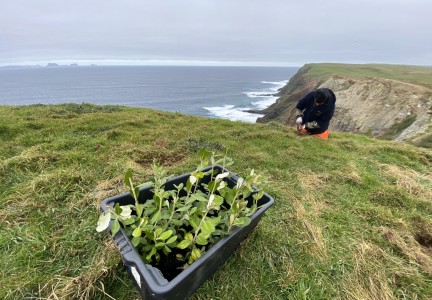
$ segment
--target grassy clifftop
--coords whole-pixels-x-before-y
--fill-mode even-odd
[[[67,104],[54,106],[0,107],[0,266],[0,299],[20,299],[26,297],[38,299],[138,299],[139,295],[122,266],[118,252],[108,237],[95,231],[99,203],[107,197],[126,191],[121,181],[125,170],[131,167],[137,179],[143,182],[151,175],[150,165],[155,158],[173,174],[191,172],[198,162],[197,151],[202,148],[222,154],[226,149],[235,162],[231,170],[244,176],[251,167],[271,180],[267,191],[277,202],[266,214],[256,229],[241,245],[234,254],[190,299],[432,299],[432,151],[405,144],[371,139],[365,136],[343,133],[333,133],[328,141],[296,136],[293,130],[278,123],[250,124],[124,107]]]
[[[356,77],[360,78],[369,77],[391,79],[417,84],[430,88],[432,88],[432,67],[401,65],[371,64],[346,64],[324,63],[319,64],[307,64],[306,67],[310,67],[310,75],[318,77],[321,79],[326,79],[335,74],[342,76]]]

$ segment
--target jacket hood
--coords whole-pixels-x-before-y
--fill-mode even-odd
[[[331,90],[327,88],[320,88],[315,91],[314,97],[317,98],[317,97],[323,99],[324,99],[323,104],[326,105],[333,105],[336,101],[336,97],[332,90]]]

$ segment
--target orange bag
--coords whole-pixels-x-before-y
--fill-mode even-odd
[[[329,131],[327,129],[325,132],[318,134],[312,134],[312,136],[323,139],[325,139],[327,140],[329,135]],[[307,129],[299,129],[301,130],[297,130],[297,134],[300,135],[307,135],[308,133]]]
[[[319,138],[324,139],[328,139],[329,133],[329,131],[327,130],[322,133],[318,134],[313,134],[313,136]]]

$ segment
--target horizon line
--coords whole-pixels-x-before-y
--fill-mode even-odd
[[[41,60],[28,60],[0,63],[0,67],[26,67],[37,66],[44,67],[50,64],[61,66],[68,66],[72,65],[79,66],[89,66],[93,65],[102,66],[250,66],[283,67],[301,67],[302,64],[298,64],[285,62],[273,62],[251,61],[226,61],[204,60],[151,60],[129,59],[43,59]]]
[[[46,67],[50,64],[60,66],[58,67],[73,66],[217,66],[260,67],[287,67],[300,68],[307,64],[324,64],[328,63],[333,64],[342,64],[365,65],[373,64],[390,65],[420,66],[423,67],[432,67],[432,65],[426,65],[402,63],[380,62],[363,62],[355,61],[337,62],[323,61],[321,62],[315,61],[300,63],[285,62],[265,61],[239,61],[195,60],[179,60],[171,59],[164,60],[124,59],[42,59],[31,59],[19,61],[0,62],[0,68],[29,67]]]

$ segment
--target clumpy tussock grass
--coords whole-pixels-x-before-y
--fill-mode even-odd
[[[327,141],[306,137],[298,137],[292,129],[275,123],[263,124],[250,124],[203,118],[143,109],[85,104],[35,105],[23,107],[0,107],[0,265],[1,299],[139,299],[139,295],[122,264],[120,255],[108,236],[95,231],[100,201],[127,190],[122,181],[125,171],[130,168],[138,181],[145,182],[152,175],[150,167],[155,160],[168,169],[169,174],[181,174],[194,170],[199,160],[197,151],[204,148],[222,155],[227,151],[236,163],[229,169],[243,176],[252,168],[270,180],[267,192],[275,198],[275,204],[265,215],[258,226],[219,270],[192,295],[190,299],[432,299],[432,154],[430,150],[406,144],[372,139],[365,136],[333,132]]]

